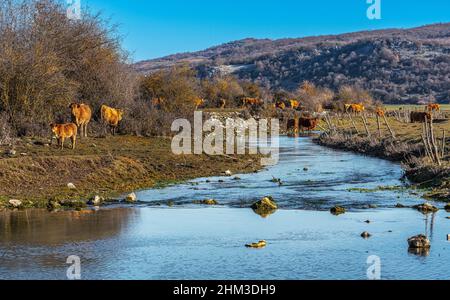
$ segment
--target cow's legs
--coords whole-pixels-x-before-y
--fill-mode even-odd
[[[64,148],[64,142],[65,138],[63,137],[61,137],[61,150],[65,149]]]
[[[83,124],[77,123],[77,127],[79,131],[81,137],[83,137]]]
[[[76,138],[74,135],[71,139],[72,143],[72,149],[75,150],[76,144]]]
[[[88,138],[87,129],[89,122],[86,122],[84,125],[84,131],[83,129],[84,133],[84,135],[87,139],[87,136]]]

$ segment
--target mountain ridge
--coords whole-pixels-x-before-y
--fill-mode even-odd
[[[371,91],[376,98],[388,103],[413,103],[434,101],[447,102],[450,98],[450,23],[437,23],[413,28],[401,29],[397,28],[362,31],[333,35],[324,35],[299,38],[267,39],[247,38],[218,45],[199,51],[174,54],[160,58],[138,62],[132,66],[140,73],[149,73],[169,68],[178,64],[187,63],[196,69],[202,78],[219,74],[232,74],[241,79],[252,81],[272,90],[284,89],[293,90],[302,82],[306,80],[335,90],[344,85],[358,85]]]

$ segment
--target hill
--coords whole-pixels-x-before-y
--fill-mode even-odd
[[[203,77],[219,74],[233,74],[239,78],[253,81],[273,90],[283,89],[294,90],[301,82],[308,80],[318,85],[336,90],[343,85],[357,85],[370,90],[375,97],[386,103],[416,103],[434,101],[448,103],[450,99],[450,23],[442,23],[407,29],[391,29],[359,32],[337,35],[320,36],[292,39],[271,40],[267,39],[246,39],[228,43],[197,52],[177,54],[157,59],[138,62],[134,66],[138,72],[147,73],[167,68],[180,63],[188,63],[197,69],[199,75]]]

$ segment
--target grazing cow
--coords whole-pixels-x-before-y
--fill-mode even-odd
[[[61,145],[61,150],[65,149],[64,148],[64,142],[66,138],[71,138],[72,145],[72,149],[75,149],[76,145],[76,141],[78,128],[76,124],[72,123],[66,124],[57,124],[51,123],[50,126],[53,136],[51,139],[50,145],[51,145],[53,141],[53,137],[56,137],[58,144],[58,146]]]
[[[410,117],[411,123],[416,123],[416,122],[420,123],[424,123],[428,120],[431,120],[432,116],[431,113],[427,112],[411,112]]]
[[[285,103],[283,101],[277,100],[275,103],[275,108],[279,109],[284,110],[286,107]]]
[[[194,100],[195,110],[198,110],[199,107],[205,104],[205,100],[201,98],[195,98]]]
[[[87,137],[87,128],[92,116],[92,111],[89,105],[72,103],[69,107],[71,110],[72,115],[76,125],[80,128],[80,133],[81,137]]]
[[[123,118],[123,114],[124,114],[123,110],[109,107],[105,105],[102,105],[101,110],[101,118],[104,123],[108,124],[111,128],[112,135],[115,135],[117,127],[118,127],[119,123]]]
[[[348,104],[345,105],[346,109],[347,112],[351,112],[355,113],[355,114],[364,112],[365,110],[365,108],[363,104],[361,103],[357,104],[352,104],[348,105]]]
[[[381,108],[377,108],[375,112],[378,117],[384,117],[385,115],[385,111]]]
[[[293,130],[296,135],[300,131],[310,131],[314,130],[317,126],[319,122],[319,118],[315,118],[299,117],[301,118],[297,118],[288,120],[287,127],[288,130]]]
[[[301,130],[311,131],[315,129],[319,123],[319,118],[303,118],[303,117],[299,119],[299,125]]]
[[[440,104],[428,104],[426,108],[426,111],[431,112],[435,111],[440,112],[441,108]]]
[[[250,106],[261,106],[263,103],[262,99],[254,98],[245,97],[242,99],[243,107]]]
[[[292,109],[296,110],[300,108],[300,102],[296,100],[290,100],[290,105]]]

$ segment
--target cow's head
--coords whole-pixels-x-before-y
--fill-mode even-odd
[[[55,133],[57,132],[58,126],[57,124],[53,123],[52,123],[49,125],[52,132]]]
[[[70,108],[72,112],[80,108],[80,104],[74,103],[73,103],[69,105],[69,109]]]

